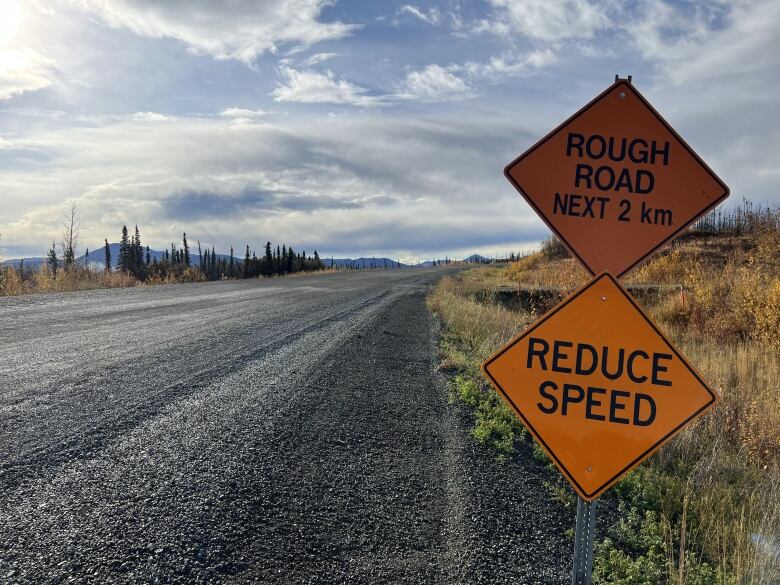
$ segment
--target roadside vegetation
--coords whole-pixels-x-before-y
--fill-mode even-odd
[[[746,203],[735,212],[710,214],[673,245],[627,276],[626,285],[665,285],[644,290],[639,301],[722,398],[716,409],[692,425],[606,494],[619,510],[620,520],[608,528],[608,536],[597,544],[593,578],[597,583],[731,585],[747,583],[780,584],[780,283],[780,209],[757,209]],[[503,267],[476,268],[443,280],[429,297],[429,307],[440,315],[445,326],[442,342],[442,369],[451,371],[452,396],[475,409],[474,438],[495,448],[500,458],[508,459],[516,449],[534,449],[536,457],[545,457],[478,372],[481,361],[576,287],[587,281],[587,275],[555,239],[546,241],[540,251]],[[558,290],[560,297],[539,295],[538,302],[510,303],[504,291],[513,289],[531,297],[541,291]],[[573,503],[573,493],[557,484],[550,487],[551,496]]]
[[[203,250],[199,240],[193,248],[184,232],[180,245],[174,242],[159,257],[142,243],[138,225],[132,234],[123,226],[116,259],[112,257],[111,247],[106,239],[102,250],[91,252],[87,249],[82,257],[78,256],[80,222],[77,208],[72,205],[65,219],[60,242],[53,242],[45,257],[45,262],[35,266],[25,266],[23,261],[14,265],[0,266],[0,296],[135,286],[281,276],[320,271],[326,269],[316,250],[308,257],[305,251],[297,252],[286,245],[273,247],[269,240],[259,256],[247,244],[243,258],[236,257],[232,246],[228,255],[219,255],[214,248]]]

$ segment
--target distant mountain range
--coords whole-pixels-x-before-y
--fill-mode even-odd
[[[19,259],[11,259],[3,261],[0,266],[12,266],[18,268],[23,260],[25,267],[33,268],[37,268],[47,260],[45,258],[35,257],[27,257]]]
[[[11,265],[17,268],[23,259],[25,266],[34,269],[46,262],[46,258],[42,257],[30,257],[21,259],[12,259],[4,261],[1,265]],[[105,265],[105,254],[104,245],[99,248],[94,250],[90,249],[88,261],[90,265],[96,265],[102,267]],[[111,255],[112,267],[116,268],[118,263],[120,243],[111,243],[109,247]],[[196,266],[200,266],[200,259],[196,251],[190,248],[191,260],[192,265]],[[151,258],[159,260],[164,256],[165,252],[151,249],[149,251]],[[83,254],[76,259],[76,263],[84,265],[86,256]],[[217,258],[222,259],[229,259],[229,255],[220,254],[216,254]],[[243,260],[243,255],[239,258],[237,255],[233,258]],[[144,247],[144,255],[146,251]]]
[[[399,261],[384,257],[360,257],[358,258],[321,258],[322,263],[327,267],[334,265],[339,268],[367,269],[376,268],[381,269],[385,268],[390,269],[417,267],[432,267],[434,260],[428,260],[414,265],[401,263]],[[46,257],[30,257],[21,259],[12,259],[4,261],[1,265],[18,267],[23,259],[25,267],[36,269],[46,261]],[[104,247],[90,250],[88,261],[90,265],[103,267],[105,262]],[[113,243],[109,245],[113,268],[117,267],[120,245],[119,243]],[[478,254],[473,254],[462,261],[468,263],[490,263],[490,259]],[[150,249],[150,257],[159,261],[164,255],[164,251]],[[200,259],[196,251],[190,250],[192,264],[197,267],[200,263]],[[77,263],[83,265],[85,261],[85,254],[77,257]],[[217,258],[228,260],[230,255],[217,254]],[[243,262],[243,255],[236,254],[233,258]],[[441,260],[436,259],[437,266]]]

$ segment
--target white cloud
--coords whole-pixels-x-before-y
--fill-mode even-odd
[[[0,52],[0,100],[9,99],[22,93],[40,90],[51,85],[53,81],[55,62],[33,50],[25,48],[18,49],[12,48],[2,48]]]
[[[220,112],[220,116],[229,118],[240,119],[257,119],[262,118],[270,114],[270,112],[263,110],[253,110],[234,107],[224,109]]]
[[[520,34],[535,40],[552,42],[578,38],[591,38],[596,33],[607,28],[610,23],[605,6],[586,0],[488,0],[495,10],[489,19],[482,19],[474,29],[478,32],[489,32],[503,36],[514,34]]]
[[[339,53],[334,53],[317,53],[312,55],[307,59],[303,62],[305,66],[311,67],[324,61],[340,55]]]
[[[427,102],[461,98],[473,95],[473,90],[464,80],[454,74],[449,70],[436,64],[432,64],[419,71],[409,72],[397,95],[399,99]]]
[[[70,0],[74,5],[97,15],[110,26],[126,28],[140,35],[155,38],[174,38],[186,43],[194,53],[210,55],[219,59],[235,59],[249,63],[263,53],[277,51],[280,45],[290,44],[309,46],[322,41],[342,38],[350,34],[357,26],[340,22],[320,22],[319,17],[323,7],[329,4],[329,0],[233,0],[227,5],[209,0]]]
[[[276,102],[320,103],[341,104],[365,107],[380,105],[383,101],[379,97],[367,95],[367,90],[344,79],[337,79],[330,70],[322,73],[311,70],[299,70],[284,66],[279,70],[283,80],[271,94]]]
[[[473,79],[480,79],[485,78],[495,81],[508,77],[530,74],[556,62],[557,58],[554,52],[548,48],[541,50],[536,50],[521,56],[510,54],[495,56],[485,62],[469,62],[461,66],[455,66],[454,70],[461,71]]]
[[[432,102],[466,98],[476,95],[476,85],[486,80],[494,82],[510,77],[531,74],[556,62],[557,58],[552,49],[538,49],[522,55],[511,53],[493,57],[484,62],[473,61],[462,64],[454,64],[444,67],[435,64],[429,65],[422,70],[410,72],[405,79],[398,92],[393,97],[398,100],[425,102]]]
[[[172,121],[174,118],[155,112],[148,111],[146,112],[137,112],[131,117],[135,120],[140,121],[155,122]]]
[[[512,53],[494,57],[486,62],[470,62],[445,66],[430,64],[422,69],[409,72],[403,80],[395,86],[395,91],[374,95],[369,94],[368,90],[336,76],[330,70],[323,73],[312,70],[299,70],[285,64],[280,67],[281,82],[271,94],[277,102],[325,103],[350,105],[359,107],[388,106],[411,102],[427,103],[457,100],[476,96],[475,84],[484,80],[497,81],[507,77],[530,74],[555,62],[557,58],[551,49],[539,49],[519,56]]]
[[[437,25],[440,21],[441,16],[438,9],[434,8],[426,12],[415,6],[406,4],[399,9],[399,14],[408,14],[430,25]]]
[[[780,20],[780,3],[776,0],[749,0],[725,4],[702,2],[695,2],[681,7],[657,0],[644,2],[635,18],[626,26],[632,41],[645,59],[658,63],[665,77],[677,84],[704,79],[768,69],[777,70],[777,57],[780,53],[780,37],[777,24]]]
[[[271,94],[277,102],[322,103],[348,105],[364,108],[368,107],[397,105],[406,102],[435,102],[466,98],[474,95],[473,88],[456,73],[457,66],[443,67],[432,63],[421,70],[411,71],[397,87],[395,92],[378,95],[370,95],[367,89],[335,76],[331,71],[321,73],[311,70],[300,70],[287,66],[281,66],[280,71],[283,80]]]
[[[404,101],[433,102],[467,98],[476,95],[475,85],[485,80],[494,82],[509,77],[531,74],[557,61],[552,49],[534,50],[522,56],[511,54],[495,56],[485,62],[468,62],[464,64],[454,64],[444,67],[434,64],[429,65],[421,70],[410,72],[401,85],[397,93],[387,99],[390,101]]]

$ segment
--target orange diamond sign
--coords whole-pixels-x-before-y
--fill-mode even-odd
[[[584,500],[593,500],[717,401],[716,396],[696,372],[664,336],[611,274],[603,273],[592,280],[506,345],[482,365],[483,372]]]
[[[553,231],[592,274],[608,271],[619,277],[678,235],[691,223],[728,196],[729,189],[627,80],[618,81],[505,168],[505,175]]]

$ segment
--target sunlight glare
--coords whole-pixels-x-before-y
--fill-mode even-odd
[[[21,16],[21,11],[17,0],[0,0],[0,46],[5,46],[12,40],[18,28]]]

